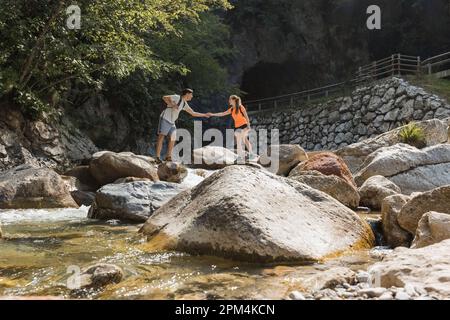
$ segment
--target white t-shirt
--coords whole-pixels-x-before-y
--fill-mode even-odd
[[[180,95],[171,95],[170,98],[177,107],[175,108],[168,107],[164,110],[162,114],[162,118],[173,124],[175,123],[179,116],[179,113],[184,109],[188,108],[189,106],[187,102],[183,100],[180,105],[180,101],[181,97]]]

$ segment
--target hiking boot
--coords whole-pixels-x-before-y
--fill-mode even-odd
[[[162,160],[158,157],[156,158],[155,159],[156,164],[159,164],[157,165],[162,164]]]

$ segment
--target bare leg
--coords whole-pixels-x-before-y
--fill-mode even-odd
[[[161,134],[159,135],[158,136],[156,150],[156,156],[159,160],[160,159],[161,153],[162,148],[165,136]]]
[[[239,159],[244,159],[245,157],[245,155],[243,147],[243,134],[240,132],[236,132],[235,134],[237,146],[237,151]]]
[[[251,144],[250,141],[248,134],[249,134],[249,130],[246,130],[244,134],[244,142],[246,146],[249,153],[251,154],[253,153],[253,149]]]
[[[172,161],[172,154],[176,140],[176,138],[174,137],[170,137],[169,140],[167,153],[166,158],[167,161]]]

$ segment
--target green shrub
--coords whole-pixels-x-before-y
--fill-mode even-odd
[[[26,91],[14,90],[14,102],[20,107],[22,112],[28,117],[33,120],[37,120],[42,118],[46,113],[50,113],[51,111],[50,105],[44,102],[31,91]]]
[[[412,122],[402,128],[399,133],[399,137],[401,142],[407,144],[408,144],[417,148],[422,148],[426,147],[425,134],[424,130],[414,122]]]

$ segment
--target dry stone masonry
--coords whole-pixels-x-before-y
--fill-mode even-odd
[[[251,117],[253,127],[257,130],[262,129],[279,129],[281,143],[290,144],[288,143],[299,144],[306,150],[334,150],[378,135],[401,126],[411,121],[417,121],[433,119],[442,119],[450,117],[450,105],[435,95],[427,93],[424,89],[411,85],[405,80],[393,77],[376,83],[355,89],[350,96],[335,99],[322,104],[272,113],[271,112],[256,114]]]

